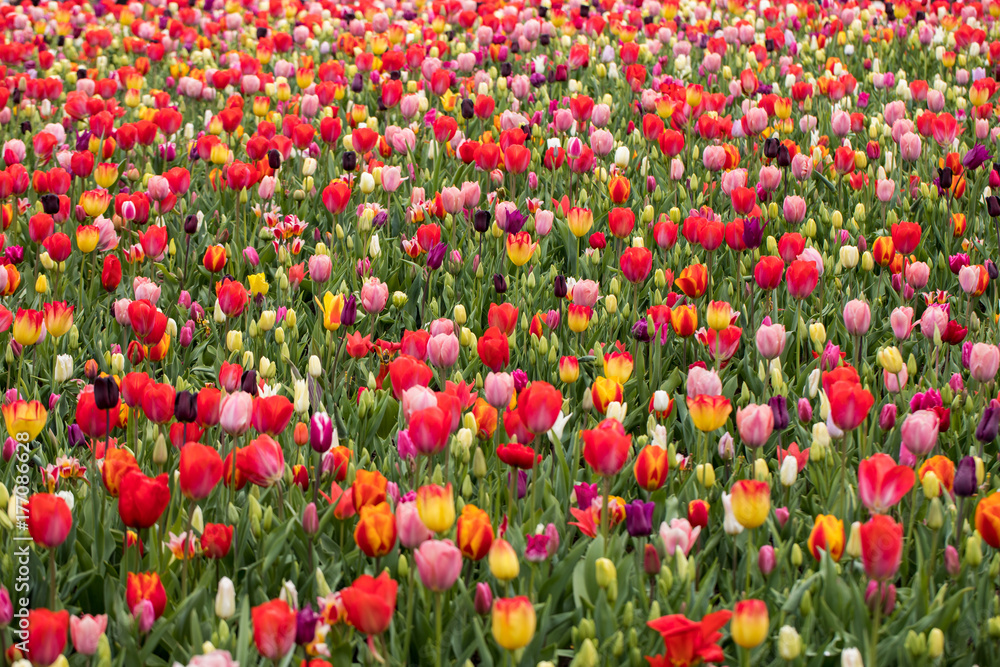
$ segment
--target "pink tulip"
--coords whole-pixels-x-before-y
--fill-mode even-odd
[[[862,336],[869,330],[871,323],[871,311],[868,303],[855,299],[848,302],[845,306],[843,314],[844,323],[848,333],[853,336]]]
[[[907,368],[904,364],[899,373],[896,374],[883,370],[883,377],[886,390],[890,393],[898,393],[905,387],[908,379],[908,372]]]
[[[846,111],[840,110],[835,110],[831,118],[831,128],[833,133],[839,137],[843,137],[850,133],[851,123],[850,115]]]
[[[722,175],[721,182],[721,187],[724,194],[730,196],[735,188],[744,188],[747,184],[747,173],[746,169],[733,169]]]
[[[766,577],[773,571],[776,564],[776,559],[773,546],[769,545],[764,545],[759,549],[758,560],[758,565],[762,574]]]
[[[399,167],[393,166],[391,167],[383,167],[381,174],[381,181],[383,189],[388,192],[395,192],[399,187],[401,183],[401,171]]]
[[[925,287],[929,279],[930,268],[925,262],[919,261],[907,263],[905,272],[906,280],[908,286],[914,289],[920,289]]]
[[[980,269],[977,265],[967,266],[961,268],[958,275],[959,283],[963,291],[967,294],[974,292],[978,286],[980,275]]]
[[[783,214],[786,220],[790,224],[799,224],[805,219],[806,211],[806,201],[801,197],[796,195],[792,195],[785,198],[783,204]]]
[[[919,159],[922,151],[922,144],[920,135],[910,132],[902,136],[900,142],[900,150],[902,159],[909,162],[914,162]]]
[[[249,430],[252,415],[253,397],[248,393],[241,390],[231,394],[227,394],[222,397],[220,404],[219,422],[223,430],[230,435],[237,436],[244,434]]]
[[[474,181],[465,181],[462,186],[461,189],[464,200],[464,206],[471,209],[476,207],[478,205],[481,198],[481,187],[479,183]]]
[[[897,307],[892,312],[890,316],[890,323],[895,337],[900,340],[904,340],[908,338],[913,327],[913,319],[914,313],[912,307]]]
[[[554,214],[552,211],[540,210],[535,213],[535,231],[540,236],[547,236],[551,231],[554,220]]]
[[[786,334],[785,327],[781,324],[770,324],[770,319],[768,316],[758,329],[755,338],[758,351],[764,358],[770,360],[778,357],[782,354],[786,340]]]
[[[813,169],[813,164],[810,156],[799,152],[792,160],[792,172],[797,181],[801,182],[810,179]]]
[[[90,656],[94,655],[97,651],[100,638],[107,628],[108,615],[93,616],[89,615],[70,617],[70,634],[76,652]]]
[[[362,305],[367,313],[372,314],[381,312],[384,308],[388,299],[388,286],[376,277],[371,277],[364,282],[360,291]]]
[[[765,444],[769,438],[774,428],[774,419],[773,412],[769,405],[760,405],[750,404],[743,408],[738,408],[736,416],[736,423],[739,434],[744,443],[751,447],[759,447]]]
[[[669,556],[674,556],[678,549],[687,556],[700,535],[701,527],[692,527],[687,519],[673,518],[669,525],[665,521],[660,525],[659,533],[664,546],[665,553]]]
[[[922,316],[920,325],[922,334],[928,339],[933,340],[935,336],[936,331],[943,335],[947,328],[949,319],[947,310],[943,305],[937,304],[933,304],[925,309]]]
[[[442,368],[449,368],[456,363],[460,349],[460,344],[458,338],[452,333],[440,334],[431,337],[428,342],[428,357],[432,365]]]
[[[501,372],[501,373],[490,372],[487,376],[484,382],[484,396],[487,402],[492,406],[498,409],[506,408],[509,404],[514,391],[514,382],[513,378],[510,374]]]
[[[610,121],[611,111],[609,105],[601,103],[595,105],[591,115],[591,120],[592,124],[598,127],[604,127]]]
[[[980,382],[985,383],[994,380],[1000,366],[1000,348],[994,345],[985,343],[975,343],[972,348],[969,364],[971,377]]]
[[[678,158],[672,158],[670,166],[670,180],[679,181],[683,179],[685,169],[683,161]]]
[[[706,169],[715,172],[721,170],[725,164],[727,158],[725,149],[720,146],[707,146],[703,152],[703,163]]]
[[[935,447],[938,438],[939,418],[936,412],[929,410],[919,410],[907,416],[901,427],[902,442],[913,455],[920,457],[927,455]]]
[[[433,537],[433,533],[424,525],[419,516],[415,501],[401,502],[396,508],[396,523],[398,538],[403,547],[410,549],[414,549]]]
[[[575,282],[572,288],[571,293],[573,303],[579,305],[592,308],[597,302],[599,295],[599,284],[592,280],[586,279]]]
[[[455,214],[462,210],[464,203],[464,197],[460,188],[452,186],[441,189],[441,199],[444,210],[448,213]]]
[[[885,203],[889,202],[893,198],[896,187],[896,182],[891,179],[879,179],[876,183],[876,194],[880,202]]]
[[[460,550],[449,540],[427,540],[421,544],[414,554],[420,578],[425,587],[432,591],[439,593],[450,589],[454,584],[461,573],[463,562]]]
[[[707,370],[698,366],[690,368],[687,379],[686,392],[687,397],[693,398],[700,395],[717,396],[722,394],[722,385],[721,380],[715,370]]]
[[[308,264],[310,278],[315,282],[320,283],[324,283],[330,278],[332,271],[332,261],[328,255],[317,254],[310,257]]]
[[[593,132],[590,137],[591,148],[597,156],[604,156],[610,153],[614,146],[614,138],[612,134],[606,130],[598,129]]]
[[[417,385],[404,390],[401,397],[401,406],[405,420],[409,421],[413,413],[428,408],[437,406],[437,398],[434,391],[424,386]]]

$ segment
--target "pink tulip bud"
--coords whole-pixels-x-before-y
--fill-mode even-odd
[[[775,508],[775,515],[779,522],[779,526],[783,528],[786,524],[789,518],[790,514],[789,510],[785,507]]]
[[[896,600],[896,589],[894,585],[874,581],[870,581],[866,589],[865,596],[865,604],[873,612],[881,599],[882,609],[882,615],[889,616],[892,612],[895,606]]]
[[[812,406],[808,399],[803,397],[798,400],[797,406],[799,421],[803,423],[809,423],[812,419],[813,411]]]
[[[317,509],[315,503],[311,502],[304,507],[302,518],[302,524],[303,530],[306,534],[311,536],[317,534],[319,527],[319,523]]]
[[[947,545],[945,549],[944,556],[946,570],[951,577],[956,577],[960,574],[961,566],[958,550],[953,545]]]
[[[776,563],[774,548],[770,545],[765,545],[760,548],[758,556],[758,565],[762,574],[766,577],[770,575],[774,568]]]
[[[476,589],[474,601],[474,608],[479,615],[484,615],[489,614],[492,608],[493,596],[491,589],[488,583],[481,582],[476,584]]]

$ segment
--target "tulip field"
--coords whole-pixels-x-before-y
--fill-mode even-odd
[[[0,440],[0,667],[340,667],[344,666],[593,667],[995,665],[1000,647],[1000,295],[1000,1],[545,0],[20,0],[0,4]]]

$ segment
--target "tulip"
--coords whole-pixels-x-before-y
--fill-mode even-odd
[[[537,619],[535,611],[529,599],[523,596],[512,598],[499,598],[494,601],[492,613],[492,634],[498,644],[509,651],[515,651],[528,645],[534,637]]]
[[[774,419],[773,412],[769,406],[751,404],[744,408],[738,408],[736,416],[736,424],[741,438],[748,446],[756,448],[765,444],[769,438],[774,428]]]
[[[750,599],[737,602],[734,608],[730,629],[733,640],[738,645],[747,650],[757,647],[766,639],[769,631],[769,617],[766,604],[762,600]]]
[[[181,491],[184,496],[193,500],[202,500],[207,498],[223,476],[223,462],[217,450],[196,442],[189,442],[181,448],[179,466],[179,483]]]
[[[450,540],[427,540],[414,553],[420,578],[425,587],[434,592],[441,593],[451,588],[461,573],[462,565],[462,554]]]
[[[869,577],[878,581],[886,581],[894,577],[899,567],[902,555],[902,546],[903,528],[892,519],[885,515],[877,514],[860,527],[860,534],[862,558],[865,570]]]
[[[262,656],[276,662],[280,661],[293,649],[296,635],[296,614],[284,600],[276,599],[254,607],[251,611],[254,641],[258,651]]]
[[[751,480],[740,480],[733,485],[731,497],[734,518],[738,521],[741,526],[752,530],[763,524],[770,510],[770,487],[766,482]]]
[[[391,623],[396,604],[398,584],[384,571],[376,578],[363,574],[349,587],[341,590],[341,600],[349,623],[361,633],[369,635],[375,635],[383,633]]]
[[[418,488],[416,501],[418,511],[421,521],[433,532],[441,534],[447,532],[455,522],[455,509],[454,505],[452,487],[450,483],[443,487],[436,485],[426,485]]]
[[[970,374],[972,378],[977,380],[982,383],[991,382],[996,376],[997,372],[1000,367],[1000,348],[994,345],[985,343],[975,343],[972,348],[972,352],[969,361]]]
[[[939,425],[939,418],[936,412],[929,410],[919,410],[907,416],[901,428],[902,441],[907,450],[919,457],[927,455],[937,444]]]
[[[149,478],[136,468],[125,472],[119,483],[119,515],[126,526],[138,529],[150,527],[156,523],[169,504],[170,500],[170,492],[168,484],[168,475],[164,473],[155,478]]]
[[[92,657],[97,651],[100,637],[105,631],[107,627],[108,615],[93,616],[86,614],[82,616],[74,616],[70,618],[70,633],[74,648],[78,653]]]
[[[845,543],[843,522],[832,515],[819,515],[814,519],[814,524],[808,540],[808,549],[817,561],[821,560],[820,550],[826,552],[835,563],[841,559]]]
[[[687,405],[692,421],[697,429],[707,433],[715,430],[724,425],[732,409],[730,401],[723,396],[707,395],[698,395],[693,398],[688,394]]]
[[[617,474],[625,464],[631,447],[631,436],[626,434],[621,423],[613,419],[605,419],[594,429],[581,431],[580,436],[584,441],[583,452],[584,458],[597,475],[608,477]]]
[[[405,548],[414,549],[433,537],[433,533],[421,521],[415,501],[401,502],[396,508],[396,524],[397,534],[400,542]],[[459,518],[459,530],[461,531],[462,522]]]
[[[40,607],[27,612],[26,625],[26,644],[30,649],[29,655],[32,665],[39,667],[51,665],[62,655],[65,648],[69,623],[69,613],[65,610],[55,612]]]
[[[158,574],[154,572],[136,573],[128,572],[125,601],[128,608],[134,612],[141,603],[148,603],[148,613],[147,622],[151,624],[163,614],[167,601],[166,593]]]
[[[65,500],[60,496],[44,493],[39,493],[31,496],[26,506],[26,521],[28,530],[35,543],[46,548],[54,549],[62,544],[67,538],[73,523],[71,511]]]
[[[781,324],[769,324],[771,318],[765,318],[765,320],[757,330],[755,339],[758,351],[767,360],[778,358],[783,352],[786,340],[786,334],[785,327]]]

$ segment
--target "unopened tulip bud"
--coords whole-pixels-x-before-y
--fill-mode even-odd
[[[781,465],[779,475],[781,484],[787,488],[793,486],[796,482],[798,470],[797,462],[795,457],[786,455],[784,460]]]
[[[168,451],[165,438],[161,433],[157,438],[154,446],[153,457],[154,463],[160,466],[164,465],[168,459]]]
[[[936,474],[932,471],[928,471],[921,481],[922,487],[924,494],[928,499],[937,498],[941,493],[941,485]]]
[[[792,564],[796,567],[800,567],[803,561],[803,557],[802,550],[799,544],[795,543],[792,547],[791,554],[791,560]]]
[[[961,566],[957,549],[951,545],[946,545],[944,552],[944,558],[946,570],[951,577],[955,578],[960,574]]]
[[[754,463],[754,478],[758,481],[768,481],[770,478],[770,472],[766,460],[762,459],[756,459]]]
[[[851,525],[849,538],[845,550],[848,556],[856,559],[861,557],[861,535],[860,531],[861,527],[861,522],[855,521]]]
[[[977,568],[981,563],[983,559],[981,540],[976,532],[966,540],[965,562],[973,568]]]
[[[758,566],[762,574],[766,577],[772,572],[775,566],[776,562],[775,552],[773,546],[769,545],[765,545],[760,548],[758,556]]]
[[[696,477],[698,481],[704,488],[709,489],[714,486],[716,479],[714,469],[711,463],[698,464],[695,469]],[[583,396],[588,396],[589,392]]]
[[[789,662],[794,661],[798,658],[801,653],[802,645],[801,637],[795,628],[791,626],[785,625],[779,631],[777,646],[778,652],[781,658]]]
[[[319,525],[317,509],[315,503],[309,502],[303,510],[302,523],[303,531],[310,536],[315,535],[318,531]]]
[[[476,586],[474,606],[477,613],[484,616],[490,613],[492,608],[493,598],[492,591],[488,583],[480,582]]]
[[[614,562],[607,558],[598,558],[595,564],[597,584],[602,588],[607,588],[617,582],[617,574]]]
[[[218,617],[225,620],[230,618],[235,614],[236,608],[236,596],[234,584],[228,577],[223,577],[219,582],[217,595],[215,601],[215,612]]]

